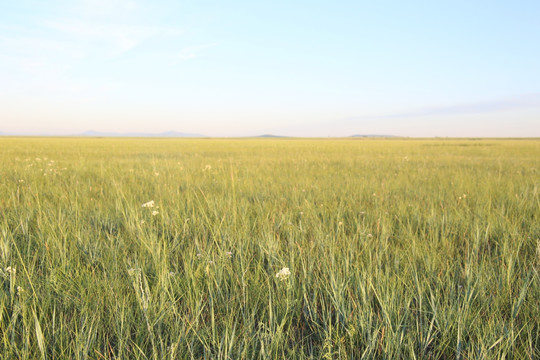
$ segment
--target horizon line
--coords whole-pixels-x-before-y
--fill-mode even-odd
[[[469,140],[481,139],[506,140],[540,140],[540,136],[412,136],[390,135],[356,135],[334,136],[298,136],[276,135],[256,135],[222,136],[208,136],[204,135],[196,136],[161,136],[158,134],[143,135],[139,136],[133,135],[88,135],[76,134],[72,135],[50,134],[14,134],[0,133],[0,138],[77,138],[100,139],[108,138],[109,139],[178,139],[246,139],[284,139],[355,139],[393,139],[397,140],[402,139],[449,139],[456,140],[460,139]]]

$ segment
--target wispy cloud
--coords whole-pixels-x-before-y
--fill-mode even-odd
[[[108,21],[75,17],[71,19],[49,16],[32,22],[18,25],[0,24],[0,76],[4,80],[0,87],[0,94],[19,93],[29,95],[40,91],[48,96],[53,93],[68,93],[86,88],[102,87],[102,82],[110,83],[116,74],[98,70],[102,64],[154,39],[168,40],[182,36],[184,32],[180,28],[157,25],[121,24]],[[89,68],[100,74],[100,78],[78,78],[76,73]],[[175,49],[170,49],[161,55],[174,59],[176,55]]]
[[[0,35],[0,54],[9,55],[22,55],[31,54],[33,58],[47,55],[58,54],[74,57],[81,57],[81,45],[74,42],[70,43],[64,39],[52,38],[36,32],[32,32],[30,33],[18,33],[7,35]]]
[[[443,116],[492,113],[532,108],[540,108],[540,93],[534,93],[486,101],[435,107],[423,108],[406,112],[393,113],[370,116],[351,117],[343,120],[348,121],[371,119],[383,119],[406,118],[420,117]]]
[[[93,16],[107,16],[114,15],[120,13],[132,12],[141,8],[138,2],[130,0],[80,0],[78,4],[81,11],[85,14]]]
[[[83,58],[85,53],[83,46],[75,42],[67,42],[63,40],[49,38],[36,33],[17,33],[0,36],[0,63],[9,69],[9,73],[20,72],[30,75],[38,76],[46,74],[52,75],[65,71],[73,60]]]
[[[40,25],[29,27],[0,26],[0,64],[8,66],[11,72],[16,71],[43,76],[65,71],[74,66],[80,61],[90,57],[99,58],[113,58],[133,49],[145,42],[157,37],[180,37],[183,33],[182,29],[157,26],[138,26],[86,21],[80,20],[45,20]],[[171,50],[169,57],[175,58],[174,50]]]
[[[209,43],[211,44],[207,44],[189,47],[183,49],[177,54],[177,58],[180,60],[187,60],[191,59],[196,58],[199,56],[200,52],[206,49],[213,47],[217,45],[217,43]]]
[[[144,41],[156,36],[179,36],[183,34],[182,29],[167,28],[163,27],[141,26],[124,25],[83,21],[56,21],[54,22],[47,22],[46,26],[51,29],[61,32],[65,36],[72,40],[83,42],[91,46],[96,45],[104,46],[117,55],[130,50]]]

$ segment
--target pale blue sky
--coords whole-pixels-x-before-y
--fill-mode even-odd
[[[216,136],[241,136],[268,133],[297,136],[346,136],[354,134],[385,134],[411,136],[540,136],[540,1],[279,1],[163,1],[107,0],[37,1],[2,1],[0,8],[0,133],[74,134],[88,130],[130,132],[160,132],[170,130]]]

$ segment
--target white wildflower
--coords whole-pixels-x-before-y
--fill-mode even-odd
[[[281,281],[287,280],[291,274],[291,273],[288,267],[283,267],[276,275],[276,277]]]
[[[150,207],[150,208],[154,207],[155,203],[154,204],[154,200],[152,200],[150,201],[143,204],[142,203],[142,207]]]
[[[24,290],[21,286],[17,286],[17,295],[21,296],[19,295],[21,295],[22,292],[23,294]]]
[[[152,212],[152,216],[155,216],[159,214],[159,212],[155,210],[153,211]]]
[[[229,251],[227,252],[226,253],[226,254],[228,258],[232,258],[232,253],[233,252]]]
[[[16,273],[16,268],[13,267],[13,269],[11,266],[7,266],[9,267],[5,268],[5,272],[7,272],[9,274],[15,275]]]

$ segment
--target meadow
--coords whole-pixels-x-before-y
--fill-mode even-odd
[[[404,359],[539,359],[540,353],[540,139],[507,140],[479,139],[161,139],[11,138],[0,138],[0,355],[2,359]]]

